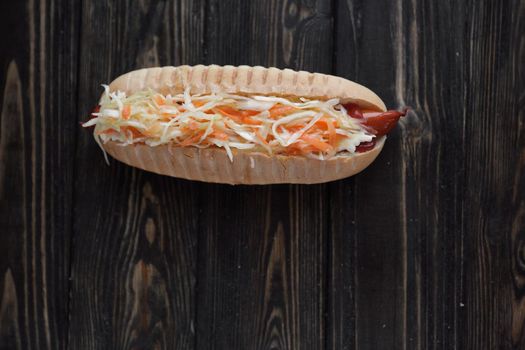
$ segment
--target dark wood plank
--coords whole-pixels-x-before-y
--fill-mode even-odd
[[[324,310],[326,297],[325,279],[327,210],[326,186],[231,186],[207,185],[202,187],[203,198],[199,247],[199,260],[197,314],[197,349],[323,349],[325,340]],[[206,63],[259,65],[298,68],[328,72],[331,67],[331,5],[329,1],[291,2],[274,0],[265,2],[227,1],[210,1],[207,13]]]
[[[0,4],[0,33],[2,40],[0,47],[0,302],[0,349],[64,349],[67,344],[67,308],[69,265],[69,247],[71,228],[71,206],[73,182],[73,162],[76,121],[71,116],[75,115],[77,45],[74,40],[78,35],[78,8],[73,2],[43,1],[5,1]]]
[[[71,295],[70,345],[75,349],[106,349],[110,348],[149,349],[191,349],[194,345],[195,285],[198,203],[197,185],[192,182],[159,176],[125,166],[112,159],[110,167],[105,164],[101,152],[88,131],[81,130],[77,152],[77,182],[75,196],[74,234],[72,263],[73,279]],[[98,2],[84,2],[82,12],[81,59],[80,63],[79,110],[87,115],[101,91],[99,85],[129,70],[155,65],[175,65],[202,61],[200,46],[203,24],[203,3],[191,1],[172,2],[116,1],[109,4]]]
[[[332,1],[140,1],[82,2],[25,0],[0,3],[0,160],[0,349],[190,348],[265,349],[525,349],[525,133],[523,48],[525,8],[522,0],[457,2],[351,1]],[[409,105],[414,109],[388,141],[380,158],[360,176],[328,185],[236,187],[194,183],[150,174],[113,162],[109,168],[89,133],[78,128],[101,92],[99,84],[135,68],[159,64],[202,63],[270,65],[336,73],[367,85],[383,97],[389,106]]]
[[[403,217],[403,186],[399,131],[390,136],[382,153],[373,165],[357,176],[330,185],[331,207],[330,274],[329,280],[330,295],[330,349],[400,349],[406,347],[406,297],[405,293],[407,273],[405,262],[407,251]],[[396,25],[391,19],[397,16],[395,4],[391,2],[338,2],[335,73],[368,86],[384,99],[387,104],[393,105],[395,85],[395,68],[396,46],[392,32]]]
[[[324,274],[322,270],[325,251],[324,202],[323,187],[315,186],[307,191],[297,186],[291,187],[283,185],[264,189],[260,187],[249,187],[211,186],[207,189],[209,197],[203,209],[199,259],[201,266],[199,270],[197,314],[197,348],[238,349],[276,349],[323,348],[323,322]]]
[[[31,328],[26,329],[25,324],[19,324],[19,319],[18,313],[23,311],[20,304],[26,302],[30,308],[32,300],[27,302],[28,296],[24,289],[24,285],[33,286],[26,271],[17,261],[17,255],[28,256],[30,262],[30,255],[23,250],[27,243],[31,223],[25,220],[27,203],[29,199],[24,187],[29,180],[24,167],[24,160],[29,150],[25,149],[25,136],[23,112],[22,84],[17,64],[13,60],[9,65],[4,77],[2,106],[0,130],[1,134],[0,143],[0,159],[3,166],[0,174],[1,194],[0,200],[2,233],[6,243],[1,245],[2,255],[2,273],[0,311],[0,346],[5,349],[10,347],[21,349],[21,327],[23,333],[31,332]],[[11,264],[19,267],[14,271],[19,283],[15,283]],[[7,188],[18,189],[13,191],[7,192]],[[21,291],[17,296],[17,288]]]
[[[523,347],[523,273],[521,267],[521,233],[524,229],[523,210],[523,124],[523,79],[519,64],[525,59],[518,43],[523,36],[523,6],[518,2],[481,2],[441,3],[426,1],[410,4],[401,1],[394,3],[364,2],[339,3],[338,31],[351,34],[337,37],[336,72],[372,87],[393,107],[409,104],[413,110],[386,144],[386,148],[373,166],[352,180],[345,180],[331,186],[332,201],[331,290],[332,349],[412,348],[417,349],[506,349]],[[509,276],[510,260],[514,258],[514,290]],[[351,324],[352,332],[341,326]],[[346,212],[352,213],[347,219],[341,215]],[[374,27],[378,23],[387,30]]]
[[[464,250],[466,259],[465,264],[463,310],[461,314],[462,336],[458,339],[461,347],[487,349],[508,348],[525,349],[525,341],[523,316],[525,309],[523,305],[524,289],[520,281],[524,274],[522,270],[514,270],[514,275],[510,274],[512,265],[518,266],[523,257],[522,245],[525,222],[523,215],[525,203],[525,185],[523,179],[525,147],[524,140],[524,79],[523,65],[525,54],[523,49],[525,14],[524,1],[497,2],[483,1],[470,8],[469,13],[472,19],[467,23],[466,59],[470,64],[465,74],[469,82],[465,95],[465,114],[464,137],[466,141],[464,165],[466,186],[462,211],[465,240]]]

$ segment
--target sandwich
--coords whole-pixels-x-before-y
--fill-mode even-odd
[[[368,88],[343,78],[324,74],[273,68],[241,66],[199,66],[186,66],[147,68],[126,73],[104,87],[104,91],[97,106],[83,127],[92,127],[95,140],[101,146],[107,161],[107,154],[126,164],[156,173],[186,179],[227,184],[321,183],[348,177],[359,173],[372,163],[381,151],[387,135],[407,111],[387,110],[382,100]]]

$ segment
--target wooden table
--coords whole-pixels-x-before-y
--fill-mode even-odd
[[[0,349],[525,349],[525,117],[525,5],[523,1],[351,1],[245,1],[237,0],[125,1],[13,0],[0,2],[0,310]],[[169,178],[133,169],[114,161],[108,167],[90,133],[80,127],[101,92],[100,84],[137,67],[199,63],[267,65],[332,73],[363,83],[377,92],[391,108],[409,105],[413,109],[389,138],[381,156],[368,170],[353,178],[322,185],[235,186],[207,184]]]

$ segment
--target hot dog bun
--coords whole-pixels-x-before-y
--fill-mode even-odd
[[[266,154],[234,150],[234,161],[230,162],[225,151],[218,148],[172,147],[165,145],[153,147],[141,144],[123,146],[115,142],[107,142],[104,147],[111,156],[129,165],[164,175],[207,182],[235,184],[268,184],[287,183],[310,184],[327,182],[351,176],[361,171],[371,164],[381,151],[386,137],[382,137],[371,151],[356,154],[349,156],[341,156],[327,160],[319,160],[296,156],[284,156],[280,155],[270,156]]]
[[[319,160],[298,156],[270,155],[246,151],[234,151],[234,161],[230,162],[223,148],[174,147],[168,144],[153,147],[143,144],[124,145],[111,141],[101,145],[112,157],[129,165],[160,174],[199,181],[234,184],[264,184],[287,183],[310,184],[327,182],[351,176],[360,172],[373,162],[380,152],[385,142],[385,136],[376,141],[376,145],[372,150],[362,153],[353,153],[343,152],[327,160]],[[365,87],[351,81],[335,76],[287,69],[241,66],[200,66],[189,66],[150,68],[133,71],[120,76],[110,84],[110,91],[122,91],[129,94],[149,88],[163,94],[179,94],[189,87],[192,94],[212,93],[217,91],[290,97],[303,97],[311,99],[322,99],[339,98],[342,103],[356,103],[364,109],[386,111],[385,103],[374,93]]]

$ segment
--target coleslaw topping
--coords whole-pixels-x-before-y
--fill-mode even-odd
[[[215,147],[224,148],[232,162],[234,149],[271,154],[295,155],[324,160],[335,156],[340,152],[354,153],[360,144],[372,141],[375,135],[358,120],[349,116],[344,106],[336,98],[324,101],[301,98],[289,98],[270,96],[217,93],[191,95],[189,90],[177,95],[164,95],[149,89],[127,95],[120,91],[111,92],[107,85],[103,85],[105,91],[100,101],[98,110],[91,114],[93,118],[82,125],[86,127],[95,126],[94,136],[98,144],[114,141],[126,145],[142,143],[153,147],[160,145],[169,144],[174,146],[206,148]]]

